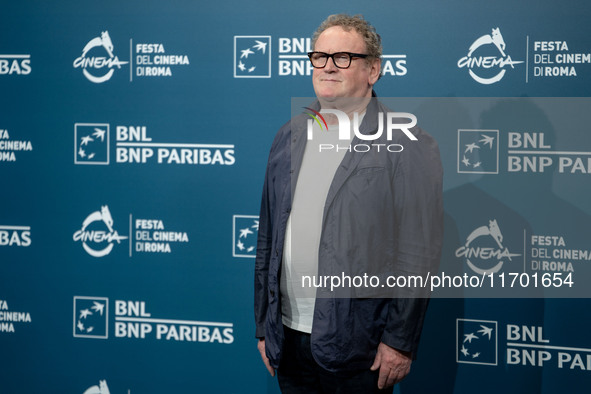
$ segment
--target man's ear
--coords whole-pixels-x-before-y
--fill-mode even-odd
[[[373,86],[377,81],[379,78],[381,71],[381,60],[379,57],[378,59],[374,59],[369,65],[370,69],[369,76],[369,84]]]

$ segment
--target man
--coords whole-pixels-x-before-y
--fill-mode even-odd
[[[331,15],[321,24],[313,38],[314,51],[309,54],[313,67],[313,84],[318,101],[310,111],[327,115],[327,131],[310,133],[310,114],[295,117],[280,129],[271,147],[262,199],[255,271],[255,307],[256,335],[262,359],[272,376],[277,368],[280,388],[285,393],[353,393],[392,392],[392,386],[407,375],[416,353],[428,299],[408,297],[386,298],[374,289],[358,289],[348,297],[337,296],[319,288],[316,293],[304,288],[302,277],[342,272],[347,275],[362,274],[424,275],[436,268],[440,255],[442,239],[442,172],[437,143],[427,134],[414,126],[411,130],[415,142],[402,132],[387,137],[378,118],[388,110],[374,98],[373,86],[380,77],[381,41],[374,28],[360,16]],[[341,141],[338,113],[349,115],[354,131],[348,141]],[[349,147],[370,140],[403,149],[366,151]],[[351,144],[348,148],[326,153],[322,148],[336,144]],[[362,124],[355,131],[355,120]]]

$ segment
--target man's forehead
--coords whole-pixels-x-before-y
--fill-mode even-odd
[[[319,45],[322,46],[328,46],[335,45],[351,47],[358,47],[360,46],[365,47],[365,43],[361,35],[353,28],[346,30],[340,26],[332,26],[323,31],[319,36],[315,44],[315,50],[317,50]],[[347,48],[340,48],[341,50],[345,50]]]

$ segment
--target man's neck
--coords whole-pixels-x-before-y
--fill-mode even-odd
[[[344,112],[351,119],[353,119],[355,113],[360,115],[365,113],[368,104],[369,104],[371,97],[362,97],[354,98],[348,97],[346,98],[318,98],[322,109],[335,109]],[[338,120],[336,116],[331,114],[326,114],[325,118],[328,124],[337,124]]]

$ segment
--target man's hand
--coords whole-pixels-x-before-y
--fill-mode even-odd
[[[260,339],[257,345],[259,351],[261,355],[262,360],[270,374],[274,377],[275,375],[275,371],[271,366],[269,360],[266,355],[265,348],[265,339],[263,338],[264,339]]]
[[[411,357],[411,353],[399,351],[381,342],[378,347],[376,356],[373,364],[370,369],[374,371],[379,369],[378,388],[381,389],[392,386],[400,381],[409,373],[412,360]]]

